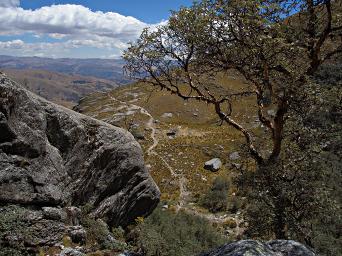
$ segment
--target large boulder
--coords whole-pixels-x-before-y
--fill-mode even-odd
[[[213,172],[215,172],[219,170],[222,166],[222,162],[221,161],[219,158],[214,158],[210,160],[206,162],[205,161],[204,168],[204,169],[209,170]]]
[[[290,240],[275,240],[268,242],[263,242],[252,240],[241,240],[241,241],[230,243],[220,247],[210,252],[201,254],[200,256],[246,256],[244,255],[253,256],[315,256],[315,254],[312,250],[297,242]]]
[[[54,219],[58,218],[64,214],[57,209],[73,206],[77,207],[87,204],[93,205],[91,215],[97,218],[101,218],[112,226],[126,226],[140,216],[146,216],[155,208],[159,201],[160,193],[158,188],[150,176],[144,165],[143,153],[140,146],[129,132],[83,115],[49,102],[30,92],[1,73],[0,75],[0,205],[20,205],[31,209],[35,208]]]

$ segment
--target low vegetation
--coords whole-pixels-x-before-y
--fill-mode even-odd
[[[215,228],[213,228],[209,222],[199,217],[180,211],[176,213],[171,212],[158,207],[147,219],[140,223],[138,225],[132,232],[131,236],[134,237],[136,244],[145,255],[150,256],[156,256],[154,255],[165,256],[192,255],[196,255],[200,253],[217,247],[227,241],[224,237],[219,234]],[[136,237],[133,236],[134,233]]]
[[[214,213],[227,210],[228,202],[228,198],[229,180],[223,177],[219,176],[218,175],[213,182],[212,186],[206,194],[200,199],[200,203],[203,207],[208,208],[210,212]]]

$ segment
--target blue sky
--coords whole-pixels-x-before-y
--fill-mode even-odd
[[[136,39],[143,28],[147,26],[152,27],[168,20],[171,10],[176,10],[183,6],[190,6],[193,0],[75,0],[0,0],[0,54],[20,56],[37,56],[57,58],[61,57],[82,58],[119,58],[123,50],[127,47],[127,43]]]
[[[168,18],[170,10],[177,10],[181,6],[188,6],[193,2],[190,0],[79,0],[75,1],[65,0],[21,0],[21,6],[25,9],[35,9],[39,8],[43,6],[49,6],[55,4],[73,4],[82,5],[88,7],[93,11],[114,12],[120,13],[125,16],[132,16],[141,20],[148,23],[157,23]]]

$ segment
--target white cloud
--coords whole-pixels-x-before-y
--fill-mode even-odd
[[[126,48],[128,42],[136,39],[140,34],[143,28],[149,26],[156,26],[147,24],[133,17],[121,15],[117,13],[111,12],[92,11],[88,8],[81,5],[70,5],[72,4],[47,6],[34,10],[28,10],[18,7],[20,1],[11,0],[7,0],[0,5],[0,35],[17,35],[19,39],[21,34],[31,33],[40,39],[44,34],[54,39],[62,41],[57,43],[40,43],[24,44],[22,48],[28,50],[35,48],[42,52],[44,47],[51,47],[50,51],[57,51],[53,49],[69,49],[87,46],[102,49],[113,49],[117,52]],[[0,43],[0,48],[8,48],[16,46],[14,41]]]
[[[30,56],[53,57],[67,57],[74,58],[72,57],[81,58],[91,57],[114,58],[119,58],[122,50],[126,48],[126,44],[120,42],[110,41],[106,41],[102,42],[97,40],[91,40],[70,40],[63,42],[47,43],[49,42],[30,43],[26,43],[21,40],[15,40],[3,42],[0,41],[0,55]],[[103,50],[106,54],[97,55],[93,52],[92,55],[88,55],[87,56],[88,52],[81,53],[79,52],[75,53],[74,50],[89,47],[97,48],[103,52]]]
[[[0,40],[0,48],[5,49],[22,49],[24,47],[25,43],[21,40],[14,40],[10,41],[2,42]]]
[[[20,0],[1,0],[0,5],[0,7],[16,7],[20,5]]]
[[[126,39],[136,37],[144,27],[149,26],[146,24],[133,17],[125,16],[112,12],[105,13],[100,11],[94,12],[83,6],[66,4],[68,5],[55,5],[43,7],[35,10],[25,10],[21,8],[0,8],[1,13],[0,20],[0,28],[2,34],[16,34],[24,32],[29,32],[50,34],[71,35],[95,35],[107,37]]]

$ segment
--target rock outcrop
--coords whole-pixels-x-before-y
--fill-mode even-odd
[[[17,205],[26,209],[37,210],[38,215],[30,218],[51,221],[62,220],[68,212],[67,207],[79,207],[86,204],[92,205],[91,215],[104,220],[111,226],[126,226],[140,216],[145,216],[151,212],[159,202],[160,192],[145,168],[142,151],[140,146],[129,132],[64,108],[49,102],[30,92],[0,73],[0,206]]]
[[[263,243],[263,242],[252,240],[241,240],[241,241],[230,243],[223,246],[213,251],[206,253],[201,254],[200,256],[246,256],[244,255],[253,256],[315,256],[315,254],[312,250],[297,242],[290,240],[275,240],[268,242]]]

